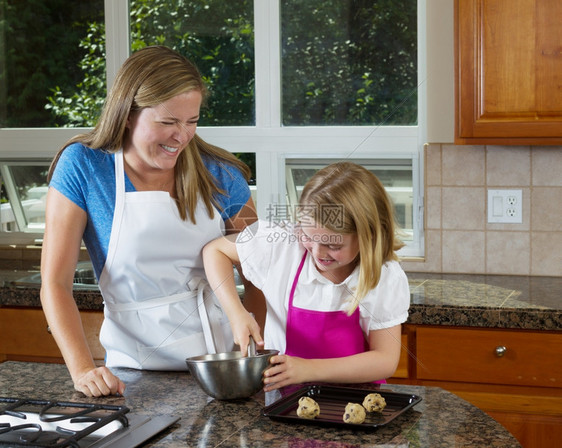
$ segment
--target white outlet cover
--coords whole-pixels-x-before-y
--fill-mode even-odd
[[[522,190],[518,189],[500,190],[496,190],[488,189],[488,223],[522,223]]]

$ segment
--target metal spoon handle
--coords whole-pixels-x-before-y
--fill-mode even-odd
[[[249,338],[248,351],[247,356],[249,357],[253,357],[257,355],[256,343],[255,342],[252,336],[250,334]],[[250,312],[249,314],[253,317],[251,318],[255,318],[255,317],[254,313]]]
[[[252,336],[251,335],[249,339],[248,350],[248,357],[254,357],[257,355],[256,344]]]

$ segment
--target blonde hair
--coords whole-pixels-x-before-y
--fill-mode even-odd
[[[371,172],[357,164],[349,162],[337,162],[320,170],[305,184],[299,204],[300,211],[320,225],[331,231],[343,234],[357,234],[359,246],[359,278],[352,307],[348,311],[350,315],[356,308],[363,297],[379,283],[382,267],[389,260],[399,260],[396,251],[405,245],[395,234],[398,229],[394,216],[393,204],[380,180]]]
[[[109,153],[115,153],[121,149],[127,132],[126,124],[130,114],[145,108],[156,106],[180,94],[199,90],[204,100],[208,95],[208,91],[196,66],[180,54],[164,46],[149,46],[135,52],[123,64],[107,97],[99,120],[92,131],[72,137],[59,151],[51,164],[48,176],[50,180],[59,158],[65,148],[74,143],[81,143],[90,148],[102,150]],[[213,177],[205,167],[202,155],[208,156],[220,164],[224,163],[238,168],[248,180],[251,172],[248,167],[228,151],[207,143],[196,134],[179,156],[175,168],[175,173],[177,204],[180,215],[183,220],[189,219],[195,223],[195,210],[199,197],[204,201],[209,217],[214,218],[214,207],[219,207],[214,195],[224,193],[217,186]]]

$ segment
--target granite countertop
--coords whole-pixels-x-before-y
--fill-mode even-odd
[[[384,385],[382,389],[402,393],[418,395],[423,400],[386,425],[374,430],[352,430],[344,428],[275,421],[261,414],[265,405],[274,402],[278,394],[260,392],[249,399],[230,401],[215,400],[205,394],[187,372],[154,372],[115,368],[115,373],[128,384],[124,396],[89,399],[74,389],[65,365],[13,362],[0,363],[0,396],[82,402],[93,402],[126,406],[134,413],[146,415],[172,415],[180,418],[177,424],[143,446],[167,448],[202,446],[209,447],[270,447],[297,448],[301,447],[330,448],[363,447],[379,448],[406,447],[521,447],[515,438],[498,423],[482,411],[455,395],[440,388],[398,385]]]
[[[514,276],[488,275],[408,273],[412,298],[408,323],[417,324],[501,328],[562,331],[562,277]]]
[[[411,292],[411,305],[408,323],[415,324],[501,328],[562,331],[562,277],[510,276],[489,275],[408,273]],[[0,307],[7,306],[40,307],[39,286],[15,287],[11,282],[20,277],[24,276],[27,272],[0,271]],[[81,310],[103,310],[103,303],[99,291],[75,289],[75,298]]]

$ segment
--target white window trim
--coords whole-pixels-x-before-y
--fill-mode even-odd
[[[111,87],[116,76],[117,72],[129,55],[130,47],[130,35],[129,4],[128,0],[104,0],[105,29],[106,37],[106,78],[108,89]]]
[[[255,30],[255,61],[256,127],[201,127],[197,130],[203,138],[232,152],[252,152],[256,154],[256,167],[258,210],[259,217],[265,217],[268,203],[283,204],[285,179],[284,160],[297,155],[311,157],[371,158],[386,157],[411,157],[416,168],[414,174],[414,205],[417,209],[417,242],[400,253],[405,256],[422,256],[424,244],[423,231],[423,146],[426,141],[426,112],[427,108],[426,77],[426,0],[418,0],[418,107],[419,113],[418,126],[360,127],[316,127],[282,127],[281,122],[280,35],[279,0],[254,0]],[[0,130],[0,154],[2,158],[51,158],[68,139],[88,129],[82,128],[13,128]],[[129,54],[129,25],[128,0],[105,0],[107,75],[108,85],[112,84],[118,69]]]

